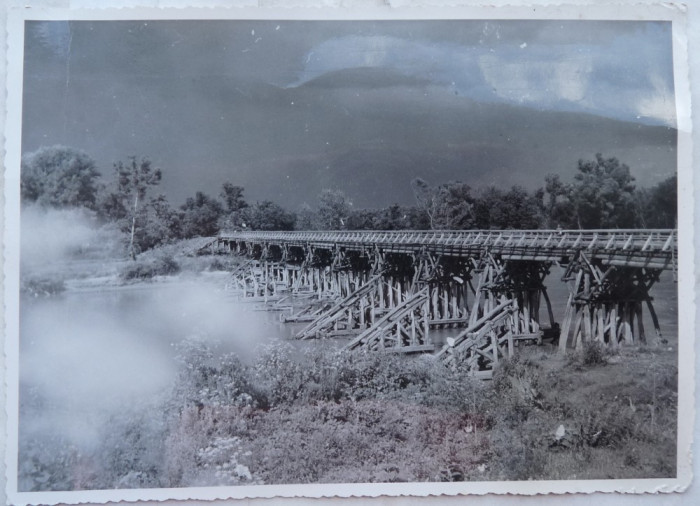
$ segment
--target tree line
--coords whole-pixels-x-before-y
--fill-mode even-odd
[[[395,204],[377,209],[356,209],[346,194],[336,189],[324,189],[318,196],[316,206],[305,204],[295,213],[269,200],[250,202],[246,200],[243,187],[224,181],[217,197],[198,191],[179,206],[173,206],[158,189],[164,174],[147,158],[132,157],[114,164],[111,178],[104,178],[92,158],[82,151],[62,146],[42,147],[22,158],[20,185],[22,203],[39,205],[48,208],[85,208],[95,213],[99,220],[115,225],[127,240],[129,253],[133,257],[140,252],[174,240],[212,236],[224,230],[340,230],[458,229],[536,229],[675,228],[677,218],[676,189],[677,181],[675,175],[650,188],[638,188],[628,166],[615,159],[597,154],[593,160],[579,160],[572,182],[564,182],[558,174],[547,174],[543,186],[534,191],[515,185],[508,189],[491,186],[476,189],[459,180],[432,186],[419,177],[410,181],[416,205],[406,206]]]

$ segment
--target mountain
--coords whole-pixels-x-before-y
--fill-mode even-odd
[[[255,128],[268,144],[265,156],[258,156],[231,169],[227,176],[245,185],[248,196],[275,200],[295,210],[304,202],[315,204],[318,193],[328,187],[343,189],[357,207],[380,207],[396,202],[407,205],[414,202],[409,181],[420,176],[433,185],[460,179],[476,188],[487,185],[508,186],[518,184],[530,189],[542,186],[547,173],[559,173],[565,181],[572,180],[579,158],[592,159],[597,152],[616,157],[629,165],[640,186],[650,186],[674,173],[676,164],[676,129],[615,120],[588,114],[548,111],[495,103],[476,102],[423,82],[372,69],[361,69],[355,73],[345,70],[312,80],[296,88],[258,88],[251,92],[251,106],[259,124],[264,117],[275,118]],[[264,111],[269,104],[277,104],[274,113]]]
[[[184,75],[179,78],[138,79],[138,94],[128,80],[117,80],[104,87],[96,87],[91,80],[79,80],[61,100],[55,100],[55,92],[62,84],[50,80],[34,82],[35,100],[26,104],[23,119],[23,153],[32,151],[43,145],[62,144],[82,149],[95,158],[103,174],[110,176],[112,164],[129,156],[148,157],[165,172],[161,189],[176,206],[199,190],[216,196],[225,180],[244,187],[247,200],[272,200],[294,211],[306,202],[314,206],[320,190],[330,187],[344,190],[357,207],[382,207],[392,203],[413,204],[410,181],[418,176],[435,185],[457,179],[478,187],[492,184],[507,187],[517,183],[531,190],[543,185],[547,173],[559,173],[564,181],[572,180],[579,158],[592,159],[597,152],[617,158],[629,165],[640,186],[653,185],[674,173],[676,166],[676,131],[671,128],[621,121],[593,115],[537,109],[469,99],[468,94],[387,69],[361,68],[330,72],[288,88],[225,73]],[[128,95],[131,100],[115,100]]]

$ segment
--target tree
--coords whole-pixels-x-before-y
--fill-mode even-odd
[[[575,176],[575,182],[572,189],[572,201],[575,212],[576,226],[583,229],[612,228],[632,228],[639,225],[640,220],[636,211],[634,178],[632,177],[628,166],[619,162],[616,158],[605,158],[600,154],[596,154],[596,159],[592,161],[578,160],[578,172]]]
[[[438,204],[438,200],[437,195],[427,182],[421,178],[416,178],[411,181],[411,185],[418,207],[427,217],[428,224],[430,229],[435,229]]]
[[[410,221],[411,217],[408,209],[397,204],[393,204],[377,212],[374,218],[373,228],[379,230],[400,230],[410,228],[412,227]]]
[[[318,212],[319,224],[319,228],[323,230],[337,230],[346,229],[346,222],[350,213],[351,203],[341,190],[324,189],[319,196],[319,207]]]
[[[474,207],[474,199],[471,194],[471,187],[467,184],[457,181],[442,185],[437,188],[437,213],[435,219],[438,228],[443,229],[461,230],[474,228],[475,223],[473,205]]]
[[[85,207],[91,209],[95,208],[98,189],[98,179],[100,175],[96,168],[95,162],[84,152],[71,148],[57,145],[50,147],[43,147],[32,153],[22,156],[20,180],[20,190],[22,202],[35,202],[43,206],[60,208],[71,207]]]
[[[513,185],[509,191],[504,193],[499,206],[498,205],[499,214],[492,225],[499,229],[518,229],[522,230],[537,229],[542,225],[544,220],[543,213],[543,201],[544,193],[541,189],[530,195],[524,188],[518,185]]]
[[[637,192],[638,213],[642,219],[642,225],[646,228],[677,228],[677,176],[673,175],[650,189],[643,189]]]
[[[471,193],[471,187],[467,184],[459,181],[449,182],[434,188],[430,187],[422,178],[415,178],[411,184],[419,209],[423,211],[427,217],[430,229],[473,229],[475,224],[474,205],[475,201]]]
[[[271,201],[262,201],[247,209],[245,214],[247,227],[253,230],[273,231],[276,230],[294,230],[296,219],[295,215],[286,211],[285,209]]]
[[[145,249],[135,241],[137,228],[146,225],[147,215],[144,208],[147,204],[146,199],[149,188],[158,185],[163,177],[160,169],[153,169],[150,160],[144,158],[138,163],[136,157],[130,157],[127,165],[120,161],[114,164],[114,169],[116,176],[116,191],[106,196],[102,206],[102,212],[105,216],[122,221],[122,230],[129,234],[129,253],[131,258],[135,259],[137,249]]]
[[[420,210],[417,206],[412,206],[405,208],[406,214],[406,228],[416,230],[425,230],[430,228],[428,218],[425,213]]]
[[[305,202],[297,213],[297,220],[295,226],[297,230],[312,230],[316,228],[316,224],[318,220],[317,214],[313,210],[309,204]]]
[[[546,226],[551,229],[559,228],[563,228],[567,229],[575,227],[575,211],[572,198],[572,186],[561,181],[559,175],[555,174],[548,174],[545,178],[545,186],[544,190],[548,200],[545,204],[544,212],[547,222]]]
[[[515,185],[507,191],[491,186],[482,190],[477,198],[474,206],[475,226],[480,229],[536,229],[541,227],[544,221],[544,191],[540,189],[531,194],[521,186]]]
[[[224,210],[220,202],[202,192],[196,192],[195,197],[187,199],[185,203],[181,207],[182,212],[181,221],[181,234],[183,238],[214,236],[219,232],[218,222]]]
[[[157,230],[157,236],[162,238],[157,244],[182,237],[182,220],[178,213],[170,204],[165,196],[161,194],[151,200],[148,205],[149,212],[150,216],[148,221],[151,225],[151,230]]]
[[[244,188],[240,186],[236,186],[229,182],[225,182],[222,186],[220,197],[223,203],[223,210],[219,222],[219,229],[237,230],[241,228],[243,223],[243,211],[249,206],[243,197]]]
[[[377,230],[380,211],[373,209],[354,209],[349,215],[346,221],[347,230]]]

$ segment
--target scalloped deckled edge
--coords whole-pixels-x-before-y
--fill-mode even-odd
[[[693,286],[694,248],[692,141],[688,55],[684,6],[677,4],[622,3],[613,5],[594,5],[547,3],[508,5],[504,2],[495,7],[491,5],[466,5],[462,2],[424,1],[417,5],[409,0],[388,0],[385,6],[354,9],[345,1],[290,2],[282,6],[262,0],[232,6],[206,5],[158,7],[127,6],[123,9],[96,7],[85,9],[11,9],[8,18],[7,71],[7,119],[5,135],[5,181],[15,182],[4,187],[4,258],[3,262],[5,315],[17,311],[19,247],[9,246],[7,240],[16,242],[19,204],[18,188],[21,128],[21,84],[22,38],[15,25],[25,19],[50,19],[65,16],[75,19],[186,19],[207,19],[214,14],[233,19],[305,19],[312,18],[335,19],[403,19],[416,16],[444,18],[447,11],[454,18],[466,16],[496,19],[517,18],[536,11],[536,19],[555,19],[580,14],[582,19],[654,19],[647,16],[638,17],[636,10],[642,9],[673,23],[674,75],[678,134],[679,230],[684,230],[679,239],[679,297],[679,335],[694,336],[695,303]],[[694,377],[694,348],[691,339],[679,340],[678,478],[671,479],[441,483],[275,485],[166,489],[141,489],[110,491],[42,492],[34,493],[7,491],[12,504],[133,502],[147,500],[211,500],[237,498],[293,498],[442,496],[496,494],[540,495],[554,493],[622,492],[626,493],[683,492],[692,480],[691,457],[692,432],[694,417],[694,382],[681,380]],[[17,426],[17,372],[18,342],[4,342],[7,431]],[[5,459],[7,484],[16,484],[16,476],[9,476],[17,467],[10,462],[10,451]],[[18,320],[5,321],[5,336],[18,331]],[[613,9],[618,16],[608,15]],[[16,440],[12,448],[16,456]]]

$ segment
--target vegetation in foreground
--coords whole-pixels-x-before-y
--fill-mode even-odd
[[[618,355],[587,349],[562,359],[543,347],[523,348],[517,357],[501,365],[492,382],[482,382],[449,370],[425,356],[409,357],[386,354],[350,354],[316,347],[306,353],[285,343],[266,348],[253,365],[244,365],[234,356],[217,357],[198,339],[188,339],[179,346],[180,375],[172,392],[155,406],[136,406],[105,421],[100,444],[88,452],[67,445],[65,441],[22,438],[20,450],[20,490],[47,490],[297,483],[642,478],[675,476],[676,457],[677,375],[675,352],[658,348],[624,348]],[[29,412],[42,401],[34,399],[23,408]]]

